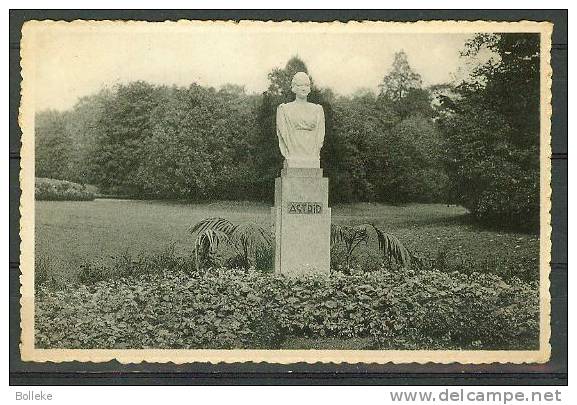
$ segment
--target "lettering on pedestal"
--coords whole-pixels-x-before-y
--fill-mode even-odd
[[[288,202],[288,214],[322,214],[322,205],[317,202]]]

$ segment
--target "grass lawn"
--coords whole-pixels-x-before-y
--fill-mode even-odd
[[[63,280],[73,280],[80,265],[87,261],[109,260],[113,256],[124,254],[135,255],[161,250],[173,244],[177,254],[186,255],[192,251],[193,237],[186,231],[190,225],[208,217],[224,217],[234,222],[252,221],[273,227],[270,206],[265,204],[245,202],[225,202],[198,204],[172,202],[98,199],[85,202],[61,201],[36,201],[36,256]],[[445,249],[454,263],[472,263],[482,271],[491,271],[499,274],[506,267],[514,267],[516,272],[533,272],[537,275],[539,247],[538,235],[485,230],[469,222],[466,210],[460,207],[437,204],[413,204],[402,206],[363,203],[332,206],[333,223],[352,225],[364,223],[372,223],[395,235],[411,249],[422,256],[433,258]]]

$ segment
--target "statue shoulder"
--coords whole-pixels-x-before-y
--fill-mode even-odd
[[[322,105],[320,104],[314,104],[315,108],[319,113],[323,113],[324,115],[324,109]]]
[[[276,111],[277,116],[280,116],[281,114],[285,114],[284,105],[283,103],[282,103],[278,105]]]

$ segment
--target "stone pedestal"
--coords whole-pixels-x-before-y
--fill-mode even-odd
[[[295,275],[299,274],[322,273],[328,274],[330,270],[330,242],[331,210],[328,206],[328,179],[322,177],[322,168],[289,168],[285,167],[281,172],[281,177],[275,179],[275,206],[271,209],[275,220],[275,273]]]

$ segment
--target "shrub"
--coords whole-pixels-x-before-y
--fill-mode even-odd
[[[537,286],[512,279],[508,284],[495,275],[448,273],[432,270],[416,272],[400,268],[393,271],[385,269],[373,272],[334,273],[330,276],[318,275],[291,277],[245,270],[215,269],[193,272],[173,269],[99,282],[89,285],[70,285],[59,291],[52,291],[41,285],[36,295],[36,346],[46,348],[279,348],[285,340],[314,339],[369,339],[373,348],[388,349],[528,349],[538,346],[538,324],[539,304]]]
[[[35,178],[35,200],[50,200],[61,201],[65,200],[82,201],[91,201],[95,199],[94,193],[86,189],[85,185],[82,185],[68,181],[44,178]]]
[[[99,282],[89,286],[83,285],[51,293],[42,288],[38,294],[36,343],[42,347],[125,348],[168,348],[172,347],[211,348],[257,347],[262,340],[268,347],[274,344],[274,328],[269,332],[272,322],[268,322],[261,296],[254,292],[254,275],[236,271],[206,273],[200,277],[192,277],[183,272],[164,271],[159,273]]]
[[[248,222],[239,224],[235,224],[223,218],[216,217],[205,219],[191,226],[188,231],[195,236],[194,252],[196,260],[196,266],[205,268],[222,264],[224,258],[223,251],[227,252],[226,263],[231,267],[237,267],[245,269],[253,267],[266,272],[272,270],[274,257],[272,243],[273,237],[271,232],[254,223]]]
[[[362,224],[354,226],[340,225],[333,224],[331,227],[331,247],[341,244],[345,246],[344,259],[344,265],[347,269],[351,267],[352,262],[355,252],[360,245],[364,245],[368,247],[371,241],[375,242],[382,257],[389,265],[394,263],[406,267],[410,267],[412,263],[419,264],[419,259],[413,253],[408,250],[398,238],[391,234],[383,231],[373,224]]]

